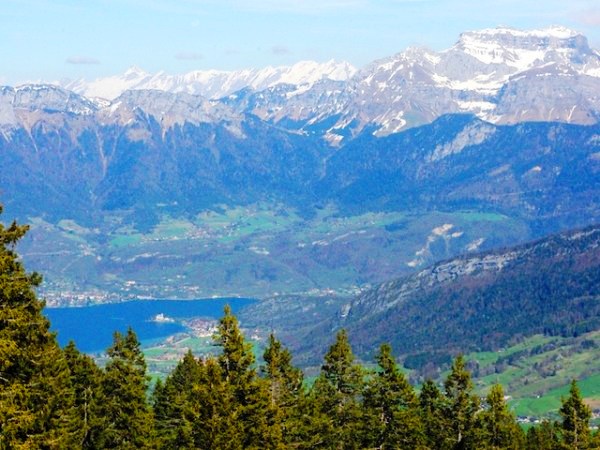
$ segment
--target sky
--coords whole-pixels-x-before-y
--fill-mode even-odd
[[[293,64],[302,60],[326,61],[333,58],[361,67],[376,59],[392,55],[412,46],[425,46],[437,51],[452,47],[462,31],[503,26],[525,29],[562,25],[576,30],[587,36],[592,47],[600,50],[600,1],[594,0],[246,0],[2,0],[0,11],[0,84],[16,85],[25,82],[84,78],[88,80],[121,73],[133,65],[154,73],[162,70],[172,74],[209,69],[229,70]]]

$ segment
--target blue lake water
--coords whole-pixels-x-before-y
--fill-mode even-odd
[[[46,308],[44,312],[51,322],[51,329],[58,333],[58,340],[61,346],[66,345],[72,339],[81,351],[90,353],[103,351],[112,344],[112,338],[115,331],[126,332],[130,325],[135,331],[140,341],[163,338],[185,330],[180,323],[158,322],[151,320],[161,313],[167,318],[180,319],[195,317],[220,318],[223,314],[224,305],[229,304],[234,313],[256,301],[251,299],[229,298],[190,300],[185,301],[177,300],[143,300],[93,306],[66,308]]]

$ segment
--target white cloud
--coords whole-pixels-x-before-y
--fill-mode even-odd
[[[99,60],[95,58],[86,56],[72,56],[67,58],[65,62],[68,64],[79,65],[94,65],[101,64]]]
[[[277,45],[276,45],[271,48],[271,53],[279,56],[291,54],[291,52],[289,48],[285,46]]]
[[[180,52],[175,55],[175,59],[187,61],[192,61],[201,60],[203,57],[203,55],[199,53],[195,52]]]

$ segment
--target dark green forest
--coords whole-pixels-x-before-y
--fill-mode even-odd
[[[547,421],[524,432],[509,409],[501,385],[494,386],[483,400],[474,394],[471,378],[462,355],[455,358],[443,386],[427,380],[417,392],[398,368],[390,346],[382,344],[376,355],[377,368],[369,371],[356,362],[345,330],[340,331],[326,354],[314,383],[306,383],[302,371],[292,365],[292,355],[272,334],[261,360],[257,362],[249,342],[244,338],[236,318],[227,307],[214,336],[216,355],[197,359],[190,351],[165,380],[151,386],[139,342],[133,330],[114,334],[113,344],[107,350],[108,362],[100,368],[92,358],[78,351],[73,342],[61,350],[42,311],[45,304],[34,293],[42,278],[36,273],[27,273],[14,248],[28,228],[13,222],[10,226],[0,225],[0,449],[319,449],[587,449],[600,447],[600,435],[590,431],[591,410],[583,402],[575,380],[560,410],[560,421]]]

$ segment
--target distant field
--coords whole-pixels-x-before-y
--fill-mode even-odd
[[[62,304],[65,293],[76,292],[95,300],[131,298],[191,298],[232,295],[262,297],[278,294],[314,294],[336,292],[345,295],[355,292],[362,286],[392,279],[432,263],[458,254],[506,245],[528,239],[528,230],[524,224],[494,212],[469,210],[455,212],[427,211],[416,214],[403,211],[384,211],[353,215],[343,214],[332,205],[323,205],[312,218],[303,217],[294,209],[278,203],[263,202],[241,207],[220,206],[191,217],[172,217],[165,214],[150,231],[140,232],[117,213],[104,218],[104,225],[96,229],[89,229],[71,220],[64,220],[55,225],[33,217],[31,238],[25,242],[22,252],[30,268],[43,272],[46,281],[43,288],[50,304]],[[39,242],[45,242],[43,252],[37,247]]]
[[[472,353],[466,356],[468,360],[478,362],[479,377],[476,372],[475,381],[478,392],[484,395],[493,383],[501,383],[507,395],[511,396],[510,404],[516,414],[523,416],[552,416],[556,414],[561,403],[561,397],[568,395],[569,384],[573,379],[577,380],[583,396],[588,404],[596,409],[600,409],[600,361],[598,357],[600,346],[600,330],[573,338],[535,336],[501,352]],[[486,369],[490,370],[494,373],[485,374]]]
[[[506,216],[501,214],[495,213],[491,213],[471,211],[465,212],[458,212],[453,214],[465,221],[487,221],[494,222],[501,221],[510,219]]]

